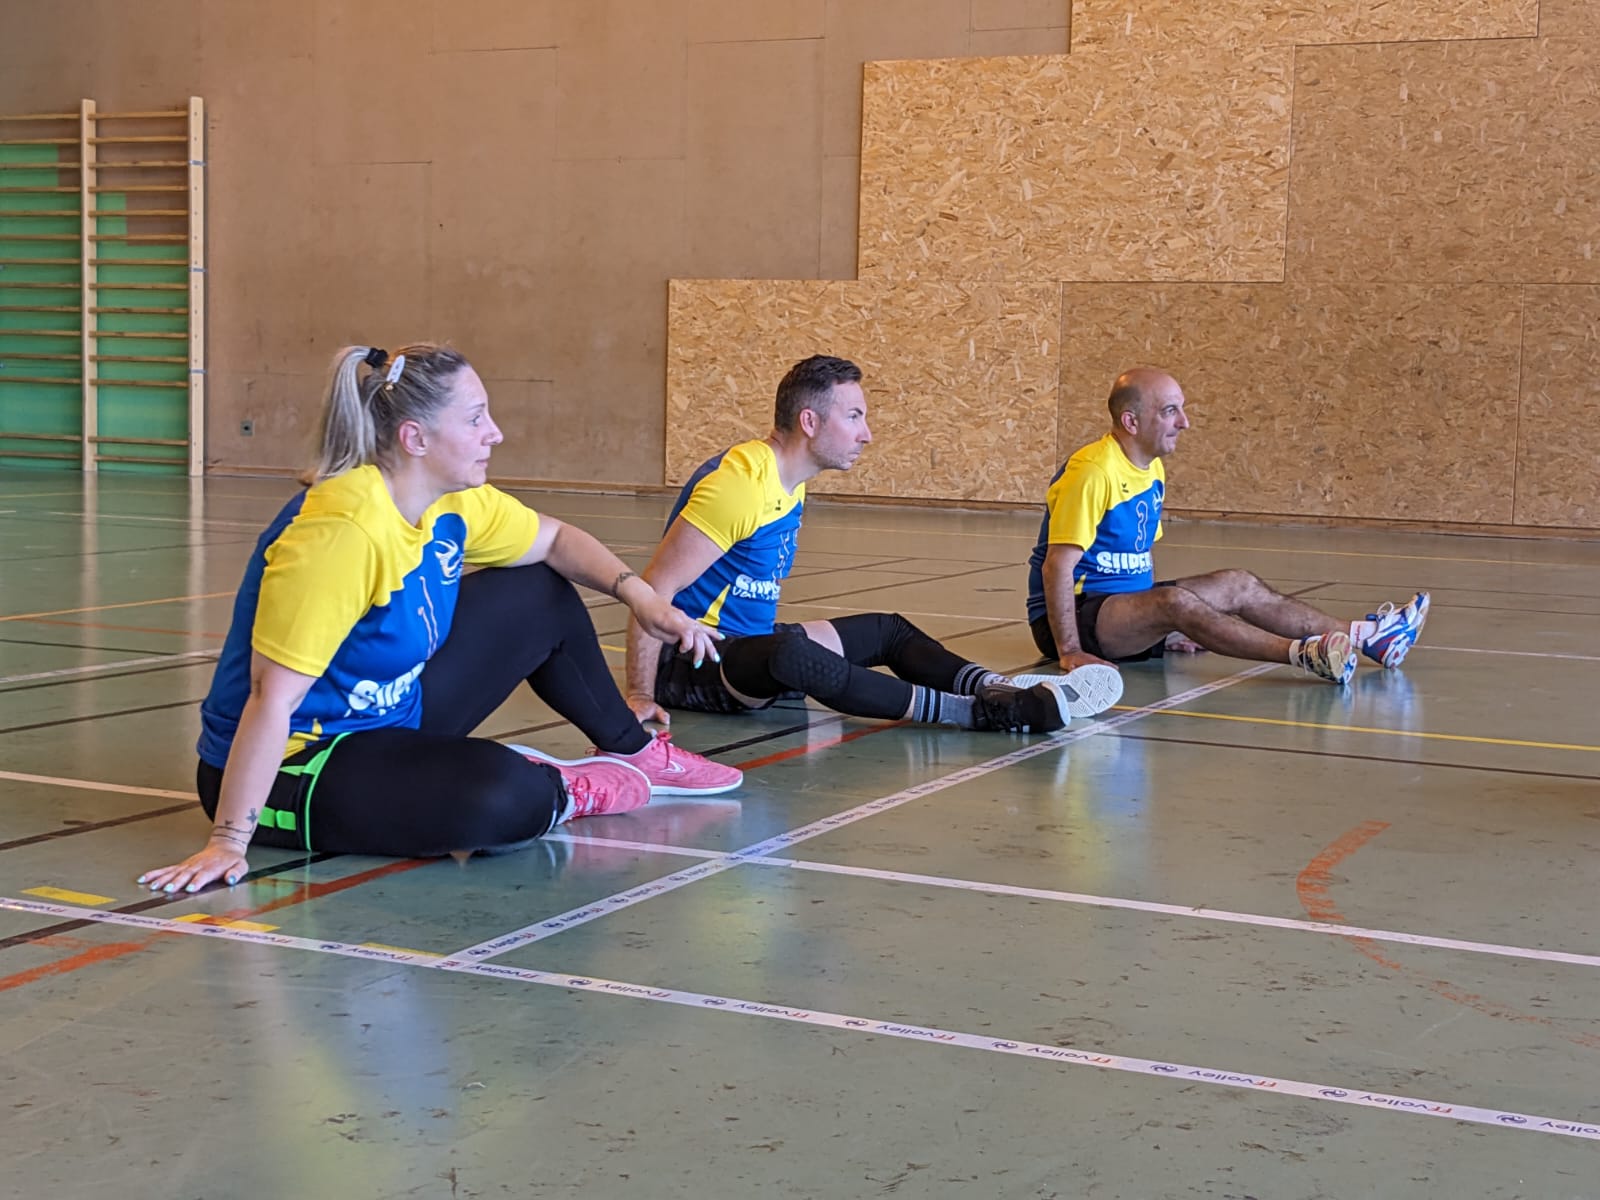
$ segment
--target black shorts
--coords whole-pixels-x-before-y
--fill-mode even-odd
[[[1075,611],[1080,647],[1089,654],[1116,662],[1135,662],[1161,658],[1165,650],[1165,638],[1140,651],[1114,659],[1105,655],[1096,635],[1096,626],[1101,605],[1112,595],[1129,593],[1111,593],[1089,594],[1079,593],[1075,598]],[[1030,625],[1036,645],[1043,656],[1052,660],[1060,657],[1047,615],[1033,620]],[[1175,579],[1154,582],[1153,587],[1168,587],[1176,584]]]
[[[696,668],[691,655],[680,651],[674,644],[661,644],[654,698],[657,703],[669,709],[725,714],[739,713],[769,708],[779,700],[801,695],[797,693],[784,693],[749,705],[733,695],[724,682],[720,662],[707,658]],[[802,631],[802,625],[795,623],[776,623],[772,632]],[[719,652],[725,651],[734,638],[719,643]]]

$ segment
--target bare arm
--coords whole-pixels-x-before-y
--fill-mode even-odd
[[[153,890],[194,892],[220,877],[233,885],[247,870],[246,851],[272,787],[288,740],[291,716],[315,680],[256,653],[251,654],[251,690],[243,710],[225,769],[212,832],[204,848],[183,862],[148,872],[138,879]]]
[[[721,557],[723,552],[708,536],[680,518],[674,521],[644,571],[644,578],[656,592],[669,600],[699,577]],[[659,662],[661,639],[653,636],[636,620],[630,620],[627,641],[626,696],[629,705],[641,720],[655,720],[670,725],[670,715],[654,701],[655,685]]]
[[[545,562],[559,574],[573,582],[616,598],[630,610],[630,628],[640,625],[659,641],[676,643],[684,650],[700,657],[718,657],[713,643],[721,635],[694,621],[672,606],[669,594],[661,594],[585,530],[542,515],[539,532],[528,552],[515,565]]]
[[[1068,671],[1088,663],[1104,663],[1104,660],[1082,650],[1077,627],[1074,570],[1084,553],[1083,548],[1072,544],[1053,544],[1048,547],[1043,567],[1043,577],[1049,624],[1058,652],[1058,662],[1062,669]]]

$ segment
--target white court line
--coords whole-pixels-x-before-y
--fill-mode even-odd
[[[1600,656],[1596,656],[1547,652],[1527,652],[1498,649],[1429,645],[1414,646],[1413,651],[1440,651],[1462,653],[1541,658],[1581,661],[1600,661]],[[1571,614],[1575,615],[1600,615],[1600,614]]]
[[[40,510],[40,514],[112,522],[118,521],[181,524],[186,526],[228,528],[262,532],[265,527],[263,522],[248,522],[214,518],[168,517],[134,514],[73,512],[53,510]]]
[[[484,960],[531,943],[736,867],[745,861],[846,826],[917,799],[983,776],[1198,698],[1276,668],[1277,664],[1261,664],[1115,717],[1054,735],[1018,750],[893,793],[750,846],[701,863],[456,952],[453,956]]]
[[[1587,967],[1600,967],[1600,955],[1539,949],[1265,915],[952,878],[779,857],[743,858],[748,864],[1047,901],[1320,934]],[[721,858],[721,852],[667,844],[615,839],[597,835],[557,833],[546,836],[551,840],[697,858]]]
[[[81,780],[0,770],[0,778],[16,782],[37,783],[77,789],[166,798],[197,800],[196,795],[193,791],[184,792]]]
[[[564,991],[596,992],[708,1011],[890,1037],[905,1041],[990,1052],[1034,1060],[1084,1066],[1169,1080],[1187,1088],[1197,1083],[1492,1126],[1600,1141],[1600,1126],[1536,1115],[1304,1081],[1133,1057],[909,1024],[598,978],[503,966],[420,953],[123,913],[0,897],[1,909],[135,927],[159,932],[272,946],[558,988]]]
[[[214,661],[218,656],[218,651],[208,650],[154,656],[20,675],[0,677],[0,685],[108,671],[124,668],[159,663],[171,663],[187,659],[205,658]]]

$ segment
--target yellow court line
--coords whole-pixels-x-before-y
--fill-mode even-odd
[[[178,922],[209,925],[255,932],[269,932],[277,930],[279,926],[229,918],[203,913],[192,913],[173,919]]]
[[[601,642],[600,646],[604,650],[620,653],[627,653],[624,647],[610,645]]]
[[[115,902],[115,898],[93,894],[89,894],[47,886],[24,889],[24,893],[52,900],[90,907],[95,907]]]
[[[197,594],[140,601],[40,612],[0,616],[0,622],[28,620],[83,613],[97,612],[134,607],[176,603],[193,600],[217,598],[236,595],[236,591],[224,591],[215,593]]]
[[[1157,710],[1162,715],[1312,729],[1481,744],[1586,752],[1600,752],[1600,745],[1555,743],[1514,739],[1505,739],[1433,732],[1387,729],[1202,712],[1172,709]],[[1143,711],[1129,706],[1118,705],[1113,708],[1118,711]]]

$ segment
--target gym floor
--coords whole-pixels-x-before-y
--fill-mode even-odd
[[[280,479],[181,480],[0,471],[0,1116],[8,1195],[74,1197],[798,1197],[1600,1197],[1600,921],[1594,902],[1600,857],[1600,544],[1170,521],[1156,558],[1163,577],[1237,565],[1346,617],[1428,588],[1435,602],[1422,644],[1397,673],[1364,664],[1347,690],[1279,668],[1198,655],[1127,668],[1123,705],[1050,738],[878,724],[791,704],[741,718],[679,714],[675,740],[746,769],[741,791],[577,823],[529,852],[495,859],[400,861],[255,850],[247,882],[189,897],[150,896],[134,876],[198,849],[208,828],[192,797],[196,721],[245,557],[292,485]],[[1037,516],[813,503],[786,598],[787,619],[897,609],[969,657],[1008,671],[1036,662],[1022,611]],[[550,493],[523,497],[643,563],[659,531],[667,499]],[[576,756],[582,737],[526,693],[494,715],[485,734]],[[595,625],[620,671],[621,608],[591,595]]]

